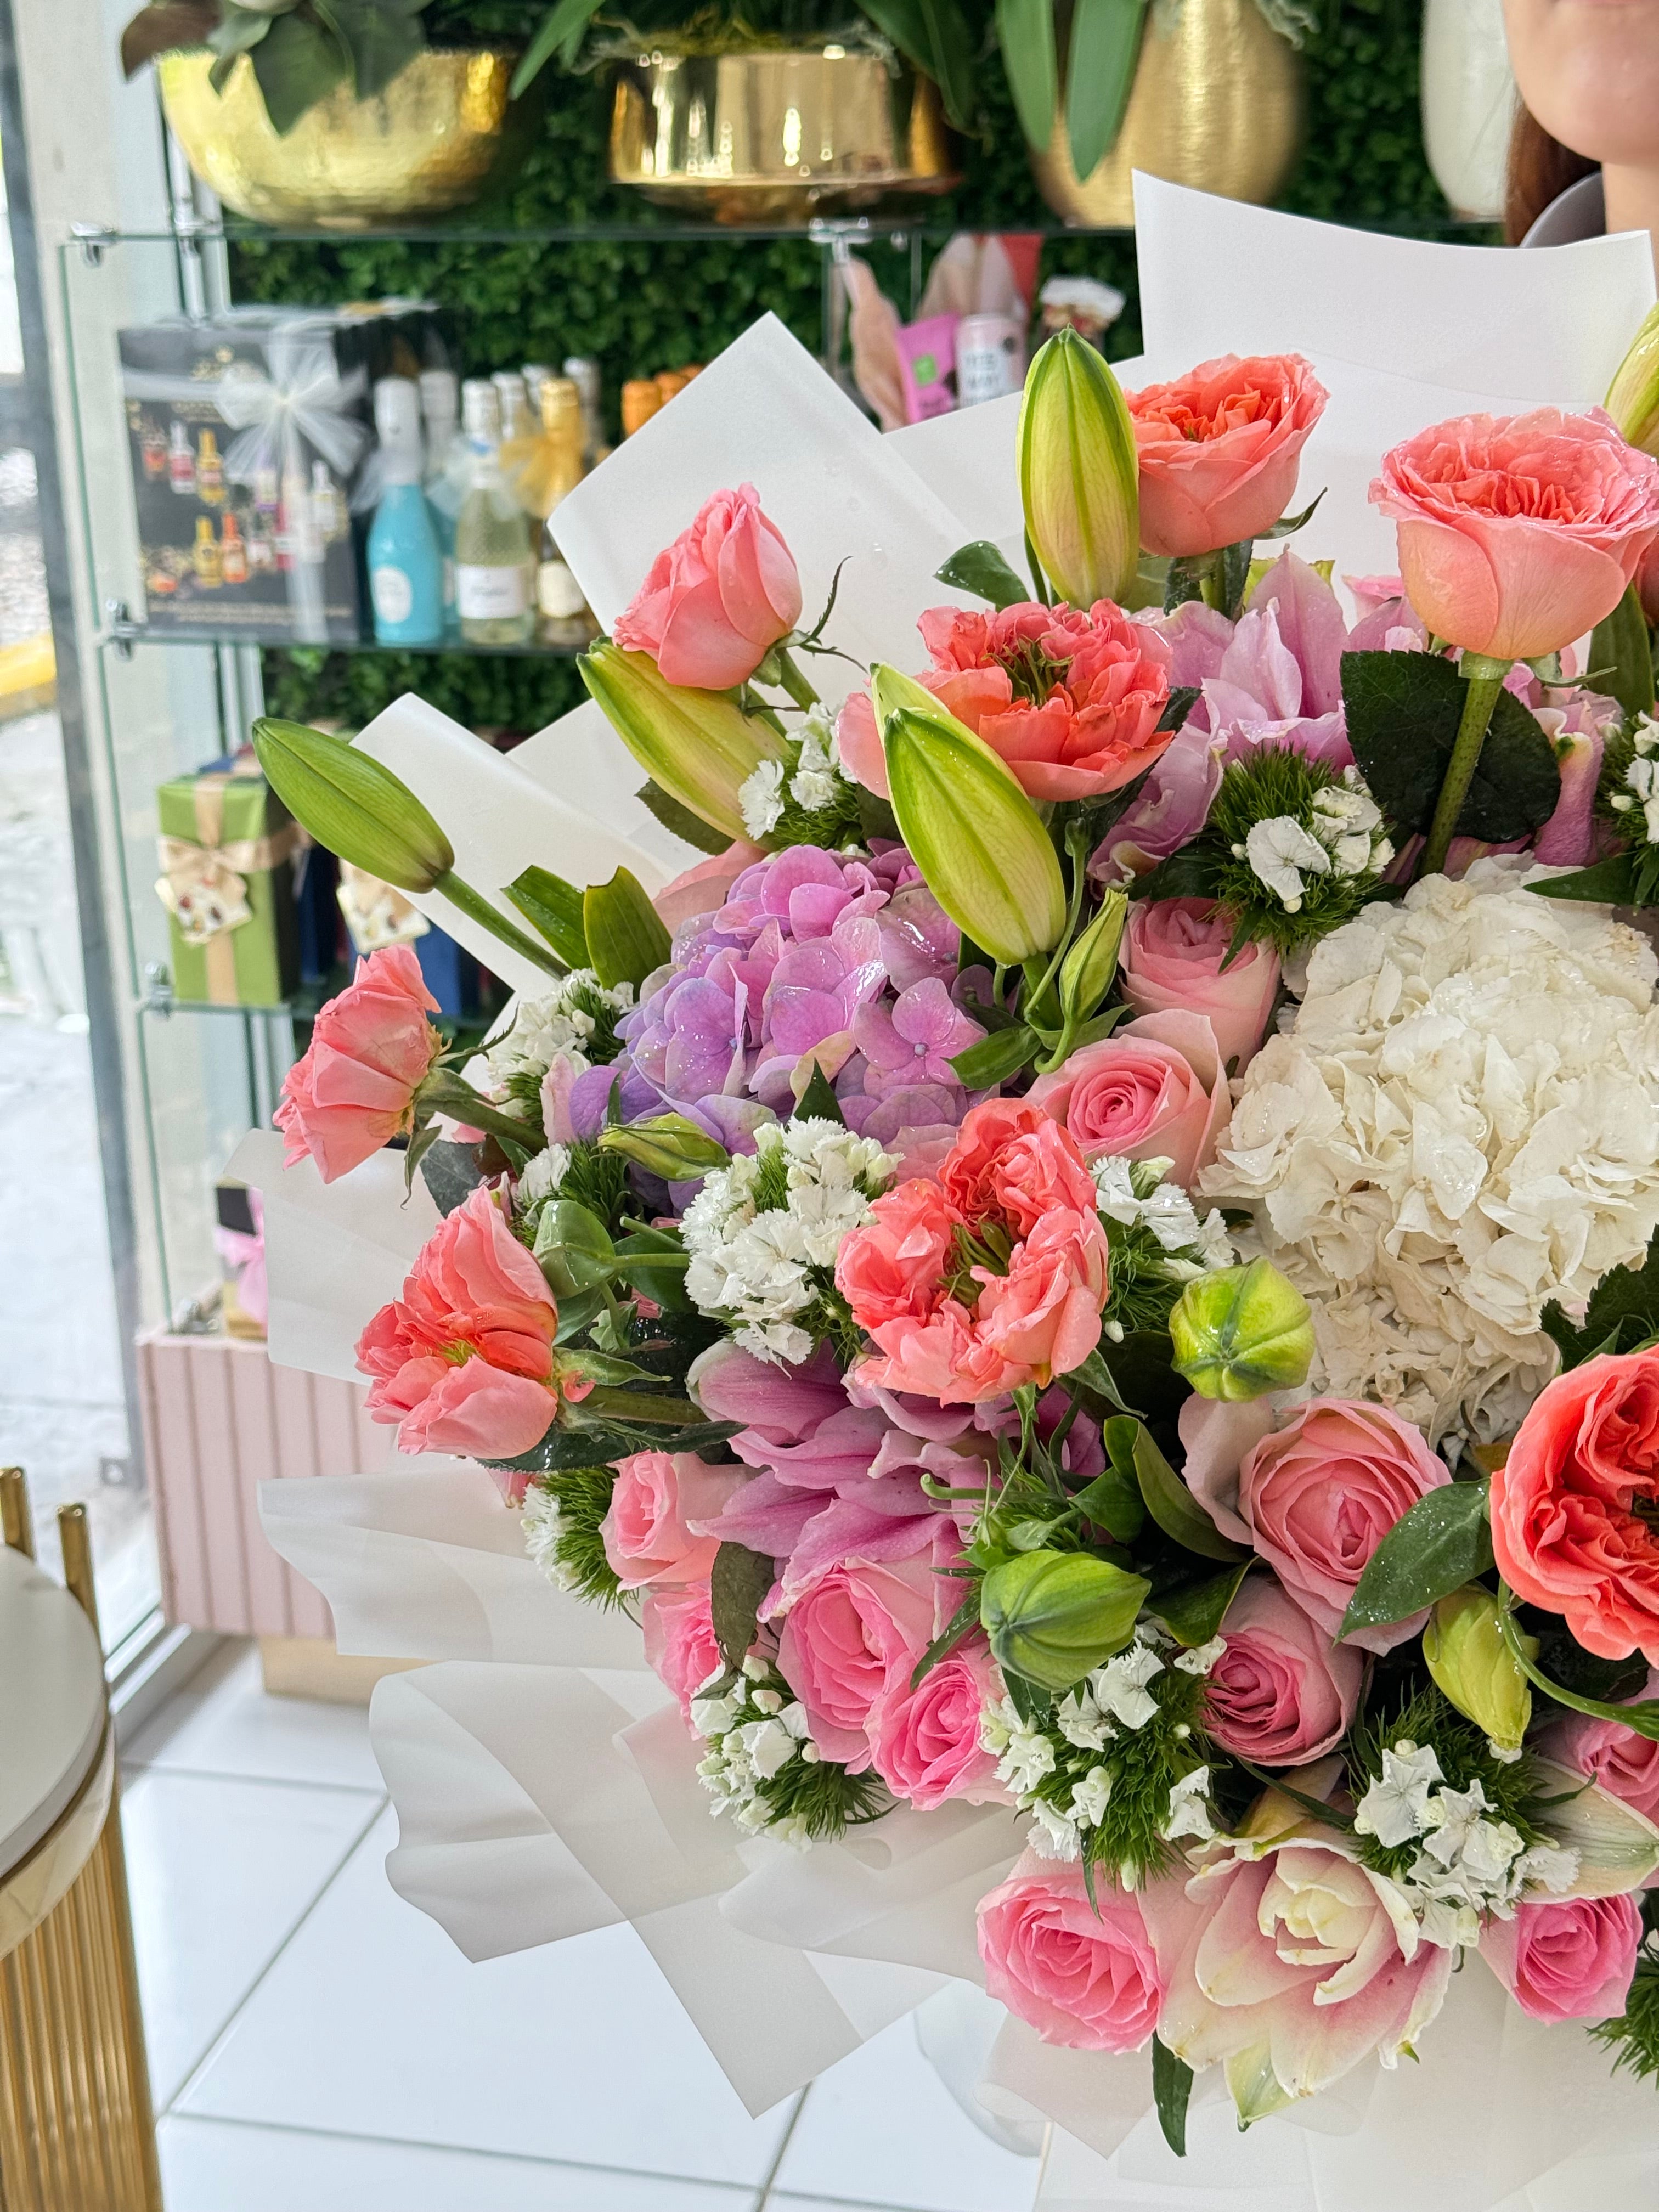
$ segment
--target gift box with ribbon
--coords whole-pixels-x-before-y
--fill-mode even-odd
[[[157,787],[159,896],[169,913],[174,995],[182,1001],[268,1006],[285,1000],[298,982],[298,945],[292,861],[305,844],[305,835],[272,791],[249,753],[170,781]]]

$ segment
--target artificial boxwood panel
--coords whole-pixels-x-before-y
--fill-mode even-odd
[[[239,245],[233,250],[232,290],[239,300],[326,302],[403,292],[434,299],[455,310],[466,374],[580,352],[600,359],[613,436],[623,379],[711,357],[768,308],[814,349],[821,338],[822,255],[807,240],[755,240],[678,234],[643,244],[589,240],[568,246],[332,241]],[[1422,0],[1325,0],[1325,24],[1306,47],[1309,127],[1303,155],[1279,204],[1316,216],[1436,233],[1449,214],[1423,155],[1418,100]],[[410,687],[465,723],[535,729],[582,696],[574,665],[562,659],[272,652],[264,657],[270,710],[298,719],[361,722]],[[605,179],[608,99],[602,78],[546,73],[538,112],[526,119],[529,151],[503,192],[461,220],[501,228],[657,222],[653,210]],[[967,145],[962,187],[921,217],[929,232],[1036,227],[1052,219],[1036,191],[997,62],[983,67],[984,136]],[[1132,240],[1057,239],[1046,244],[1042,271],[1094,274],[1120,286],[1129,302],[1111,337],[1115,355],[1133,355],[1140,345]],[[427,19],[441,41],[520,33],[541,13],[514,0],[441,0]],[[879,245],[867,257],[901,310],[908,310],[908,255]],[[665,538],[688,518],[664,517]]]

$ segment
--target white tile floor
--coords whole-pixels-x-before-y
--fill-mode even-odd
[[[829,2212],[867,2206],[902,2212],[1030,2212],[1037,2167],[981,2135],[942,2088],[904,2021],[759,2121],[739,2106],[642,1945],[623,1927],[476,1967],[386,1884],[381,1862],[396,1833],[360,1711],[264,1697],[252,1649],[229,1646],[137,1735],[126,1761],[125,1829],[168,2212]]]

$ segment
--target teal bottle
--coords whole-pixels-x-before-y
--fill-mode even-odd
[[[389,377],[374,386],[374,410],[382,471],[382,490],[369,531],[367,548],[375,641],[384,646],[416,647],[441,643],[444,635],[444,556],[437,526],[422,484],[422,455],[420,393],[413,380]]]

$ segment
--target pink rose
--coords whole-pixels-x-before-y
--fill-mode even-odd
[[[988,1994],[1030,2026],[1051,2045],[1122,2053],[1143,2048],[1157,2027],[1164,1984],[1138,1896],[1117,1888],[1103,1868],[1096,1875],[1096,1905],[1089,1900],[1080,1867],[1048,1861],[1027,1851],[1005,1881],[982,1899],[978,1908],[978,1939]]]
[[[1231,356],[1202,364],[1181,379],[1125,394],[1139,447],[1141,544],[1151,554],[1188,557],[1261,537],[1285,514],[1295,491],[1301,452],[1328,397],[1307,362],[1296,356],[1241,358]]]
[[[1257,1763],[1279,1767],[1306,1765],[1330,1752],[1344,1735],[1356,1711],[1364,1673],[1364,1656],[1348,1645],[1334,1645],[1273,1580],[1252,1574],[1228,1609],[1222,1630],[1225,1648],[1208,1676],[1206,1729],[1216,1743]]]
[[[411,1127],[413,1097],[445,1042],[426,1017],[440,1009],[427,990],[416,957],[407,945],[384,948],[359,961],[352,984],[323,1007],[313,1025],[311,1046],[284,1079],[283,1100],[273,1119],[285,1136],[285,1166],[310,1155],[325,1183],[343,1176]]]
[[[890,1668],[885,1689],[868,1717],[868,1733],[876,1771],[894,1795],[926,1811],[958,1796],[971,1803],[1010,1802],[995,1776],[996,1759],[981,1747],[980,1732],[982,1707],[1002,1698],[1004,1686],[987,1645],[976,1637],[936,1662],[914,1690],[909,1679],[915,1662]]]
[[[825,1755],[861,1772],[872,1764],[872,1748],[866,1723],[892,1678],[906,1678],[935,1634],[938,1579],[932,1570],[930,1553],[884,1565],[843,1565],[828,1569],[802,1590],[783,1619],[778,1648],[778,1668],[808,1713],[812,1736]]]
[[[1215,1141],[1231,1111],[1224,1063],[1212,1022],[1205,1014],[1178,1010],[1148,1013],[1120,1026],[1111,1036],[1073,1052],[1061,1067],[1034,1082],[1027,1099],[1060,1121],[1087,1160],[1107,1155],[1133,1159],[1170,1158],[1171,1179],[1186,1186],[1214,1157]]]
[[[1260,2055],[1235,2097],[1246,2120],[1323,2089],[1374,2052],[1389,2062],[1429,2025],[1443,2001],[1455,1954],[1418,1941],[1405,1953],[1389,1884],[1357,1863],[1340,1842],[1321,1838],[1269,1844],[1259,1860],[1222,1858],[1183,1884],[1178,1878],[1150,1885],[1141,1903],[1166,1990],[1157,2026],[1164,2044],[1196,2069],[1251,2052]]]
[[[1252,940],[1224,967],[1233,933],[1215,902],[1191,897],[1135,901],[1130,909],[1121,969],[1124,997],[1139,1015],[1186,1011],[1208,1018],[1222,1057],[1235,1073],[1242,1073],[1262,1041],[1278,989],[1280,970],[1278,955],[1269,943]]]
[[[738,839],[720,854],[710,855],[677,875],[651,902],[672,937],[687,920],[716,910],[724,904],[734,883],[749,868],[768,857],[761,847]]]
[[[558,1310],[539,1267],[507,1227],[494,1191],[482,1185],[446,1218],[417,1256],[399,1300],[379,1310],[365,1328],[356,1347],[357,1367],[373,1378],[366,1407],[376,1421],[398,1424],[400,1449],[447,1451],[486,1461],[515,1458],[540,1441],[555,1418],[559,1394],[553,1350]],[[566,1389],[572,1398],[584,1395],[588,1387]]]
[[[872,1221],[844,1241],[836,1261],[836,1284],[851,1304],[860,1327],[873,1334],[895,1320],[927,1316],[938,1303],[940,1281],[953,1248],[957,1218],[939,1183],[921,1177],[899,1184],[874,1204]]]
[[[1659,1823],[1659,1743],[1619,1723],[1571,1713],[1548,1730],[1538,1747],[1546,1757],[1600,1784],[1601,1787],[1650,1820]],[[1650,1672],[1638,1698],[1659,1698],[1659,1671]]]
[[[1432,632],[1468,650],[1504,660],[1532,659],[1557,651],[1593,628],[1616,606],[1659,531],[1659,463],[1626,444],[1602,410],[1572,415],[1543,407],[1516,417],[1467,416],[1426,428],[1387,453],[1369,494],[1372,503],[1396,523],[1401,568],[1409,603]]]
[[[802,596],[797,567],[780,532],[761,511],[757,489],[747,484],[715,494],[702,507],[693,522],[655,561],[634,601],[612,627],[617,646],[653,654],[665,681],[674,684],[720,691],[749,680],[765,653],[791,632],[801,613]]]
[[[1431,1491],[1450,1482],[1449,1473],[1416,1427],[1379,1405],[1324,1397],[1294,1408],[1284,1426],[1250,1447],[1239,1467],[1238,1510],[1255,1549],[1276,1571],[1291,1599],[1327,1636],[1335,1638],[1352,1595],[1375,1550],[1406,1511]],[[1379,1654],[1417,1637],[1427,1620],[1426,1610],[1404,1620],[1354,1632],[1348,1643]]]
[[[641,1602],[641,1619],[646,1661],[676,1698],[689,1727],[692,1699],[724,1666],[713,1626],[710,1591],[706,1583],[681,1587],[669,1584],[647,1589]]]
[[[1642,1912],[1632,1895],[1619,1894],[1598,1898],[1555,1899],[1518,1905],[1512,1919],[1491,1918],[1480,1936],[1480,1954],[1524,2013],[1543,2021],[1601,2021],[1623,2014],[1643,1935]]]
[[[1100,600],[1089,611],[1024,602],[997,611],[941,608],[924,612],[918,623],[933,662],[919,680],[1003,759],[1030,797],[1049,801],[1097,797],[1120,788],[1156,762],[1174,735],[1158,727],[1170,692],[1170,647],[1156,630],[1131,620],[1112,601]],[[889,793],[884,752],[868,694],[859,691],[843,707],[837,731],[843,764],[855,779],[884,797]]]
[[[689,1524],[716,1519],[746,1475],[743,1470],[708,1466],[694,1454],[644,1450],[617,1461],[611,1504],[599,1528],[606,1558],[625,1589],[658,1583],[690,1583],[708,1580],[720,1542],[714,1536],[694,1534]]]
[[[1593,1358],[1548,1384],[1526,1414],[1504,1465],[1492,1474],[1490,1507],[1493,1548],[1500,1573],[1523,1600],[1563,1615],[1574,1638],[1600,1657],[1621,1658],[1639,1649],[1651,1665],[1659,1665],[1659,1537],[1642,1510],[1659,1498],[1659,1349]]]

